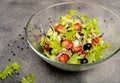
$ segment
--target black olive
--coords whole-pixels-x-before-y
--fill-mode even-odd
[[[93,46],[89,43],[88,43],[84,45],[83,48],[85,50],[90,50],[92,47]]]
[[[81,64],[89,63],[87,62],[89,61],[85,58],[81,59],[80,58]]]

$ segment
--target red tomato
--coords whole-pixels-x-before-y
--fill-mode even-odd
[[[99,38],[93,38],[92,41],[93,46],[94,45],[98,43],[99,43]]]
[[[60,32],[63,28],[64,30],[64,26],[60,24],[59,23],[56,27],[55,25],[55,31]]]
[[[80,46],[76,46],[78,47],[72,47],[71,49],[72,53],[79,52],[83,51],[82,50],[82,47]]]
[[[68,55],[64,53],[59,56],[57,58],[58,61],[61,62],[67,63],[68,59],[69,59],[69,55]]]
[[[81,30],[82,28],[81,24],[79,23],[75,23],[74,25],[76,28],[76,30]]]
[[[45,42],[44,47],[46,50],[51,50],[50,46],[48,46],[50,45],[46,43]]]
[[[70,49],[73,45],[72,41],[67,39],[62,41],[62,45],[65,46],[66,49]]]

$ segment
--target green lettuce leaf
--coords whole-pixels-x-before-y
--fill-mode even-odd
[[[68,24],[69,20],[66,16],[60,16],[60,22],[59,23],[63,25],[64,25]]]
[[[8,77],[9,76],[11,76],[15,71],[20,69],[20,64],[16,62],[15,62],[13,63],[12,63],[6,66],[4,70],[2,71],[4,72],[0,72],[0,79],[2,79],[2,80]]]
[[[70,64],[80,64],[79,54],[80,55],[79,53],[74,53],[70,59],[69,59],[67,63]]]
[[[27,76],[22,78],[21,81],[21,83],[34,83],[34,74],[28,74]]]
[[[51,29],[47,32],[46,36],[49,36],[49,38],[46,37],[46,41],[49,42],[49,46],[52,48],[51,53],[51,54],[47,53],[46,52],[47,56],[52,55],[56,55],[59,51],[63,49],[63,48],[60,44],[60,42],[58,38],[58,36],[59,36],[57,32],[53,31]]]
[[[61,46],[59,41],[57,40],[52,40],[50,43],[50,47],[52,47],[51,53],[52,55],[56,55],[57,53],[63,49],[63,47]]]
[[[77,11],[73,9],[72,9],[68,11],[68,15],[75,16],[73,15],[77,15]]]
[[[108,48],[112,45],[110,44],[104,44],[98,43],[100,44],[95,45],[91,51],[90,51],[86,57],[88,59],[89,63],[94,62],[102,58],[103,56],[103,54],[106,48]]]
[[[63,29],[65,30],[61,31],[60,36],[61,37],[65,39],[73,40],[75,38],[76,34],[76,27],[71,25],[71,27],[70,25],[68,29]]]

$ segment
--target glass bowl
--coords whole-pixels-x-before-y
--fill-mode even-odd
[[[44,60],[50,64],[54,66],[63,70],[72,71],[80,71],[87,70],[99,65],[102,61],[103,62],[108,59],[114,55],[119,51],[120,47],[120,18],[113,12],[105,7],[95,4],[90,3],[74,2],[68,2],[66,3],[61,3],[53,5],[39,11],[32,16],[29,20],[26,26],[26,31],[25,31],[27,39],[27,43],[28,42],[30,46],[34,51],[38,55]],[[42,37],[43,32],[47,32],[48,28],[49,30],[49,25],[53,25],[55,22],[59,20],[59,16],[62,15],[66,14],[67,11],[71,9],[74,9],[78,11],[79,14],[83,14],[84,13],[88,15],[90,17],[95,17],[97,18],[99,22],[99,26],[101,33],[104,33],[104,35],[103,37],[105,42],[107,43],[111,43],[113,45],[109,48],[105,50],[107,51],[104,52],[103,58],[96,62],[85,64],[71,64],[61,63],[50,59],[46,57],[43,53],[43,51],[39,44],[40,40],[41,35]]]

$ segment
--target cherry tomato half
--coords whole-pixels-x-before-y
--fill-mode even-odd
[[[83,51],[82,50],[82,47],[80,46],[76,46],[78,47],[72,47],[71,49],[72,53],[79,52]]]
[[[55,26],[55,31],[60,32],[63,28],[64,30],[64,26],[61,24],[59,24]]]
[[[82,28],[81,24],[79,23],[75,23],[74,25],[76,28],[76,30],[81,30]]]
[[[92,41],[93,46],[94,45],[98,43],[99,43],[99,38],[93,38]]]
[[[64,53],[59,56],[57,58],[58,61],[61,62],[67,63],[68,59],[69,59],[69,55],[68,55]]]
[[[67,39],[62,41],[62,45],[65,46],[66,49],[70,49],[73,45],[72,41]]]

